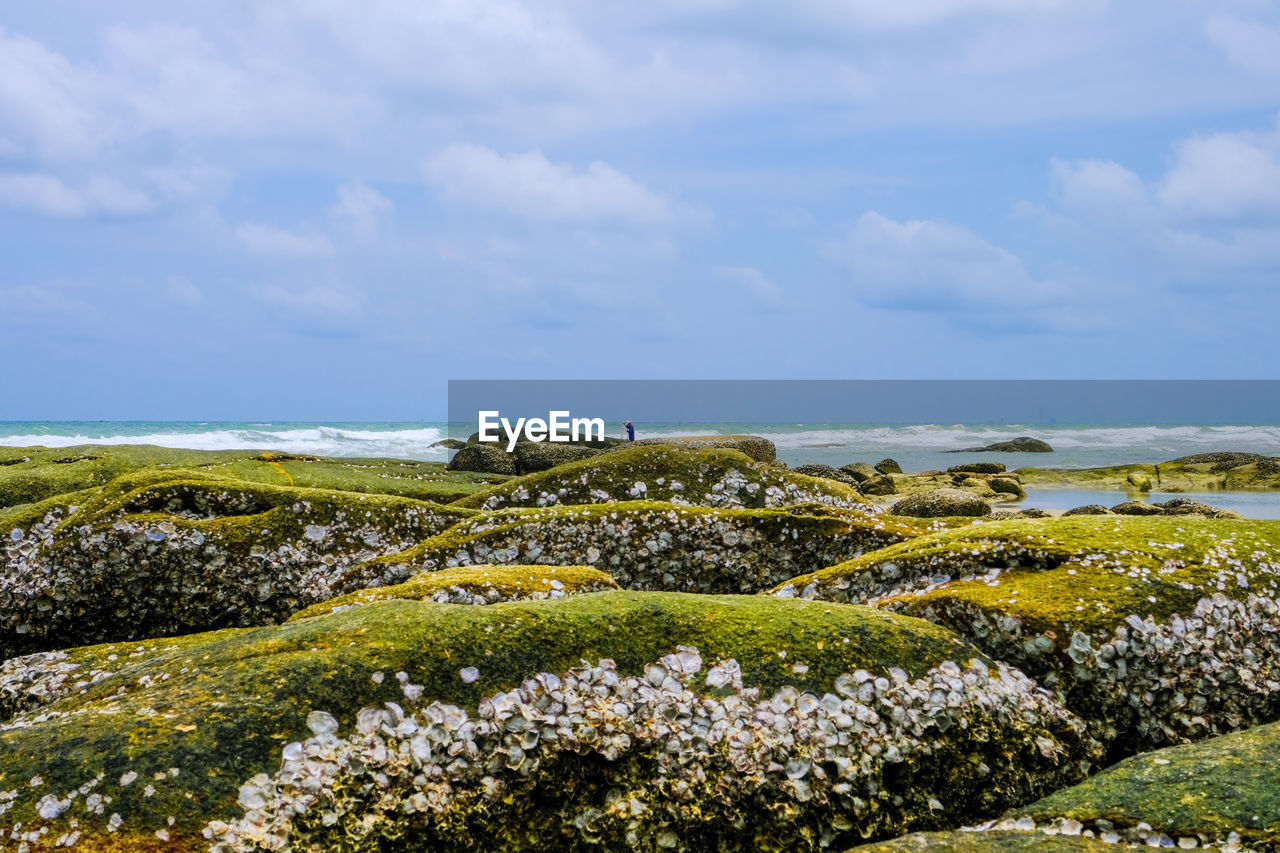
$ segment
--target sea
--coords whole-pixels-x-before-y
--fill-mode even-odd
[[[779,458],[791,466],[820,463],[834,466],[892,458],[907,472],[942,469],[969,458],[1005,463],[1009,467],[1088,468],[1130,463],[1158,463],[1186,455],[1216,451],[1242,451],[1280,457],[1280,425],[1043,424],[707,423],[636,423],[637,438],[685,435],[760,435],[776,443]],[[218,450],[253,449],[342,457],[389,457],[446,462],[451,452],[434,444],[449,435],[466,438],[475,425],[440,422],[315,422],[25,421],[0,423],[0,445],[61,447],[85,444],[149,444],[178,448]],[[1182,494],[1254,518],[1280,519],[1280,490],[1271,492]],[[1123,493],[1074,490],[1034,490],[1017,506],[1063,509],[1090,503],[1113,504],[1125,499]],[[1049,442],[1055,452],[1040,454],[1016,453],[952,454],[945,451],[985,445],[1026,434]],[[615,424],[610,434],[622,437],[621,424]],[[1153,492],[1148,500],[1157,501],[1170,497]]]

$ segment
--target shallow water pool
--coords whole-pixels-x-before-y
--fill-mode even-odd
[[[1149,503],[1159,503],[1175,498],[1188,498],[1207,505],[1234,511],[1252,519],[1280,519],[1280,491],[1265,492],[1190,492],[1182,493],[1152,492],[1140,498]],[[1064,510],[1095,503],[1109,507],[1140,497],[1121,491],[1061,489],[1028,489],[1027,499],[1013,503],[996,505],[1000,509],[1020,509],[1037,508],[1049,510]]]

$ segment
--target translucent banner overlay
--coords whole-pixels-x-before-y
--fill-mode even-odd
[[[622,422],[676,424],[1066,424],[1280,424],[1280,380],[628,380],[450,380],[448,387],[450,436],[463,439],[476,431],[480,412],[497,412],[514,422],[518,418],[547,418],[550,412],[568,412],[573,417],[604,418],[610,435],[617,434]]]

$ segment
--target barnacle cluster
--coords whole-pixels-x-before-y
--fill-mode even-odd
[[[485,605],[509,601],[557,599],[569,595],[618,589],[617,583],[606,573],[583,566],[482,565],[447,569],[415,575],[404,583],[392,586],[363,589],[316,604],[295,614],[291,621],[340,611],[389,599],[405,599],[454,604]]]
[[[1121,754],[1270,721],[1280,714],[1280,555],[1270,538],[1275,532],[1261,523],[1206,520],[1115,521],[1071,519],[1040,528],[1043,542],[1025,533],[1032,521],[936,534],[786,584],[774,591],[776,595],[868,603],[949,626],[990,655],[1019,667],[1048,688],[1058,691],[1070,708],[1095,724],[1095,733]],[[1070,539],[1073,528],[1079,534],[1114,537],[1110,545]]]
[[[790,578],[917,535],[921,528],[876,514],[811,505],[770,510],[718,510],[645,501],[632,501],[614,504],[505,510],[476,517],[391,557],[366,562],[347,574],[342,583],[351,588],[397,583],[414,573],[466,565],[519,563],[591,566],[610,573],[621,586],[631,589],[717,593],[755,593]]]
[[[835,482],[794,472],[778,466],[754,461],[739,451],[724,449],[689,449],[673,446],[656,445],[625,448],[514,479],[459,501],[459,505],[492,510],[515,506],[536,507],[559,505],[609,503],[639,499],[669,502],[678,505],[735,508],[764,508],[810,503],[849,508],[870,508],[857,489]]]
[[[833,691],[820,696],[785,687],[768,697],[744,685],[736,660],[719,660],[705,672],[697,648],[681,647],[633,676],[620,675],[611,659],[558,675],[540,672],[517,688],[481,700],[477,716],[440,701],[418,706],[421,689],[399,675],[410,710],[395,702],[359,711],[354,732],[340,738],[336,718],[314,710],[308,720],[313,737],[284,746],[279,771],[255,776],[239,790],[244,816],[235,822],[214,821],[205,829],[216,853],[280,850],[378,849],[388,840],[403,840],[416,849],[444,850],[506,844],[515,839],[540,837],[560,849],[722,850],[727,845],[766,851],[822,847],[1000,806],[1001,791],[1042,789],[1083,774],[1089,756],[1079,723],[1024,676],[1003,665],[944,663],[914,681],[898,668],[877,676],[862,670],[836,678]],[[961,767],[948,767],[950,758],[964,756]]]
[[[7,655],[108,640],[151,637],[231,625],[264,624],[284,618],[300,607],[332,597],[333,584],[347,568],[372,557],[404,549],[471,513],[404,498],[244,484],[219,478],[165,475],[134,480],[123,478],[89,496],[82,506],[55,506],[31,524],[8,530],[0,556],[0,653]]]

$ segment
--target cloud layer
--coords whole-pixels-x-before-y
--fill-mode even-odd
[[[893,4],[869,0],[588,2],[287,0],[229,8],[138,0],[129,4],[15,4],[0,15],[0,333],[0,359],[46,358],[49,381],[20,389],[10,416],[53,417],[64,396],[90,417],[261,415],[336,417],[423,416],[407,389],[461,375],[634,376],[1270,376],[1280,355],[1269,320],[1280,306],[1280,12],[1251,0],[928,0]],[[211,408],[145,412],[153,385]],[[1155,326],[1182,358],[1142,351]],[[267,363],[279,366],[273,394],[247,380]],[[91,381],[86,366],[136,378],[123,386]],[[140,347],[182,356],[158,366],[136,356]],[[182,382],[182,364],[204,371],[200,394]]]

